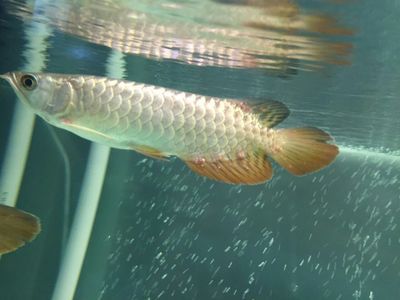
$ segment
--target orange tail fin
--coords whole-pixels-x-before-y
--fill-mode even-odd
[[[335,158],[339,152],[337,145],[326,143],[332,140],[331,136],[325,132],[317,128],[308,128],[282,129],[276,132],[276,138],[274,146],[272,150],[269,154],[274,160],[291,173],[295,175],[302,175],[319,170],[330,164]]]
[[[27,242],[33,240],[40,231],[40,223],[38,218],[28,213],[18,209],[4,205],[0,205],[0,254],[11,252],[22,246]]]

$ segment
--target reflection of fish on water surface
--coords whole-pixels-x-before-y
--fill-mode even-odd
[[[26,243],[33,240],[37,235],[40,231],[40,223],[38,218],[33,215],[13,207],[6,206],[0,204],[0,254],[11,252],[22,246]]]
[[[303,175],[320,169],[331,163],[338,153],[338,147],[328,143],[332,137],[318,128],[271,129],[289,115],[289,110],[282,103],[275,101],[253,104],[230,99],[221,99],[192,94],[164,88],[121,80],[110,79],[103,77],[57,74],[12,72],[0,76],[9,82],[20,99],[51,124],[70,131],[92,141],[103,143],[115,148],[135,150],[152,157],[163,159],[173,156],[179,157],[195,172],[213,179],[233,184],[257,184],[272,178],[272,167],[267,157],[272,158],[291,173],[297,175]]]
[[[254,6],[227,5],[211,1],[192,1],[188,3],[172,1],[135,1],[134,4],[128,1],[89,0],[85,1],[73,1],[67,5],[64,1],[55,1],[38,12],[33,13],[33,8],[28,5],[21,11],[10,11],[24,19],[31,18],[40,22],[45,21],[59,30],[93,43],[109,47],[123,52],[159,60],[171,60],[199,66],[207,66],[237,68],[258,68],[267,70],[273,74],[290,75],[298,69],[305,70],[319,69],[323,64],[346,64],[351,47],[349,43],[328,39],[333,35],[345,36],[351,34],[350,30],[341,26],[331,18],[311,12],[306,12],[293,1],[246,1],[247,5]]]

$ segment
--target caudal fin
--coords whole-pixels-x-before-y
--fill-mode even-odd
[[[333,139],[329,134],[317,128],[308,128],[280,129],[277,133],[275,143],[270,155],[274,160],[291,173],[295,175],[302,175],[322,169],[331,163],[335,158],[339,152],[338,147],[335,145],[327,143]]]
[[[28,213],[15,208],[3,205],[0,205],[0,254],[11,252],[22,246],[26,243],[34,239],[40,231],[40,223],[38,218]]]

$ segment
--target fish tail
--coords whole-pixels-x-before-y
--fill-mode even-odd
[[[40,222],[38,218],[33,215],[13,207],[6,206],[4,205],[0,205],[0,254],[11,252],[22,246],[27,242],[32,241],[37,235],[40,231]]]
[[[277,130],[272,146],[268,153],[275,161],[292,174],[300,176],[323,168],[329,165],[335,158],[339,152],[338,146],[328,143],[332,138],[329,134],[317,128],[310,127],[308,128],[283,129]]]

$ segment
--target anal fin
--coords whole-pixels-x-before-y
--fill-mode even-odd
[[[190,169],[199,174],[218,181],[233,184],[246,184],[250,185],[259,184],[271,178],[273,173],[272,167],[262,151],[258,151],[260,152],[248,153],[245,158],[232,160],[233,159],[224,159],[211,161],[199,162],[191,160],[184,160]]]

